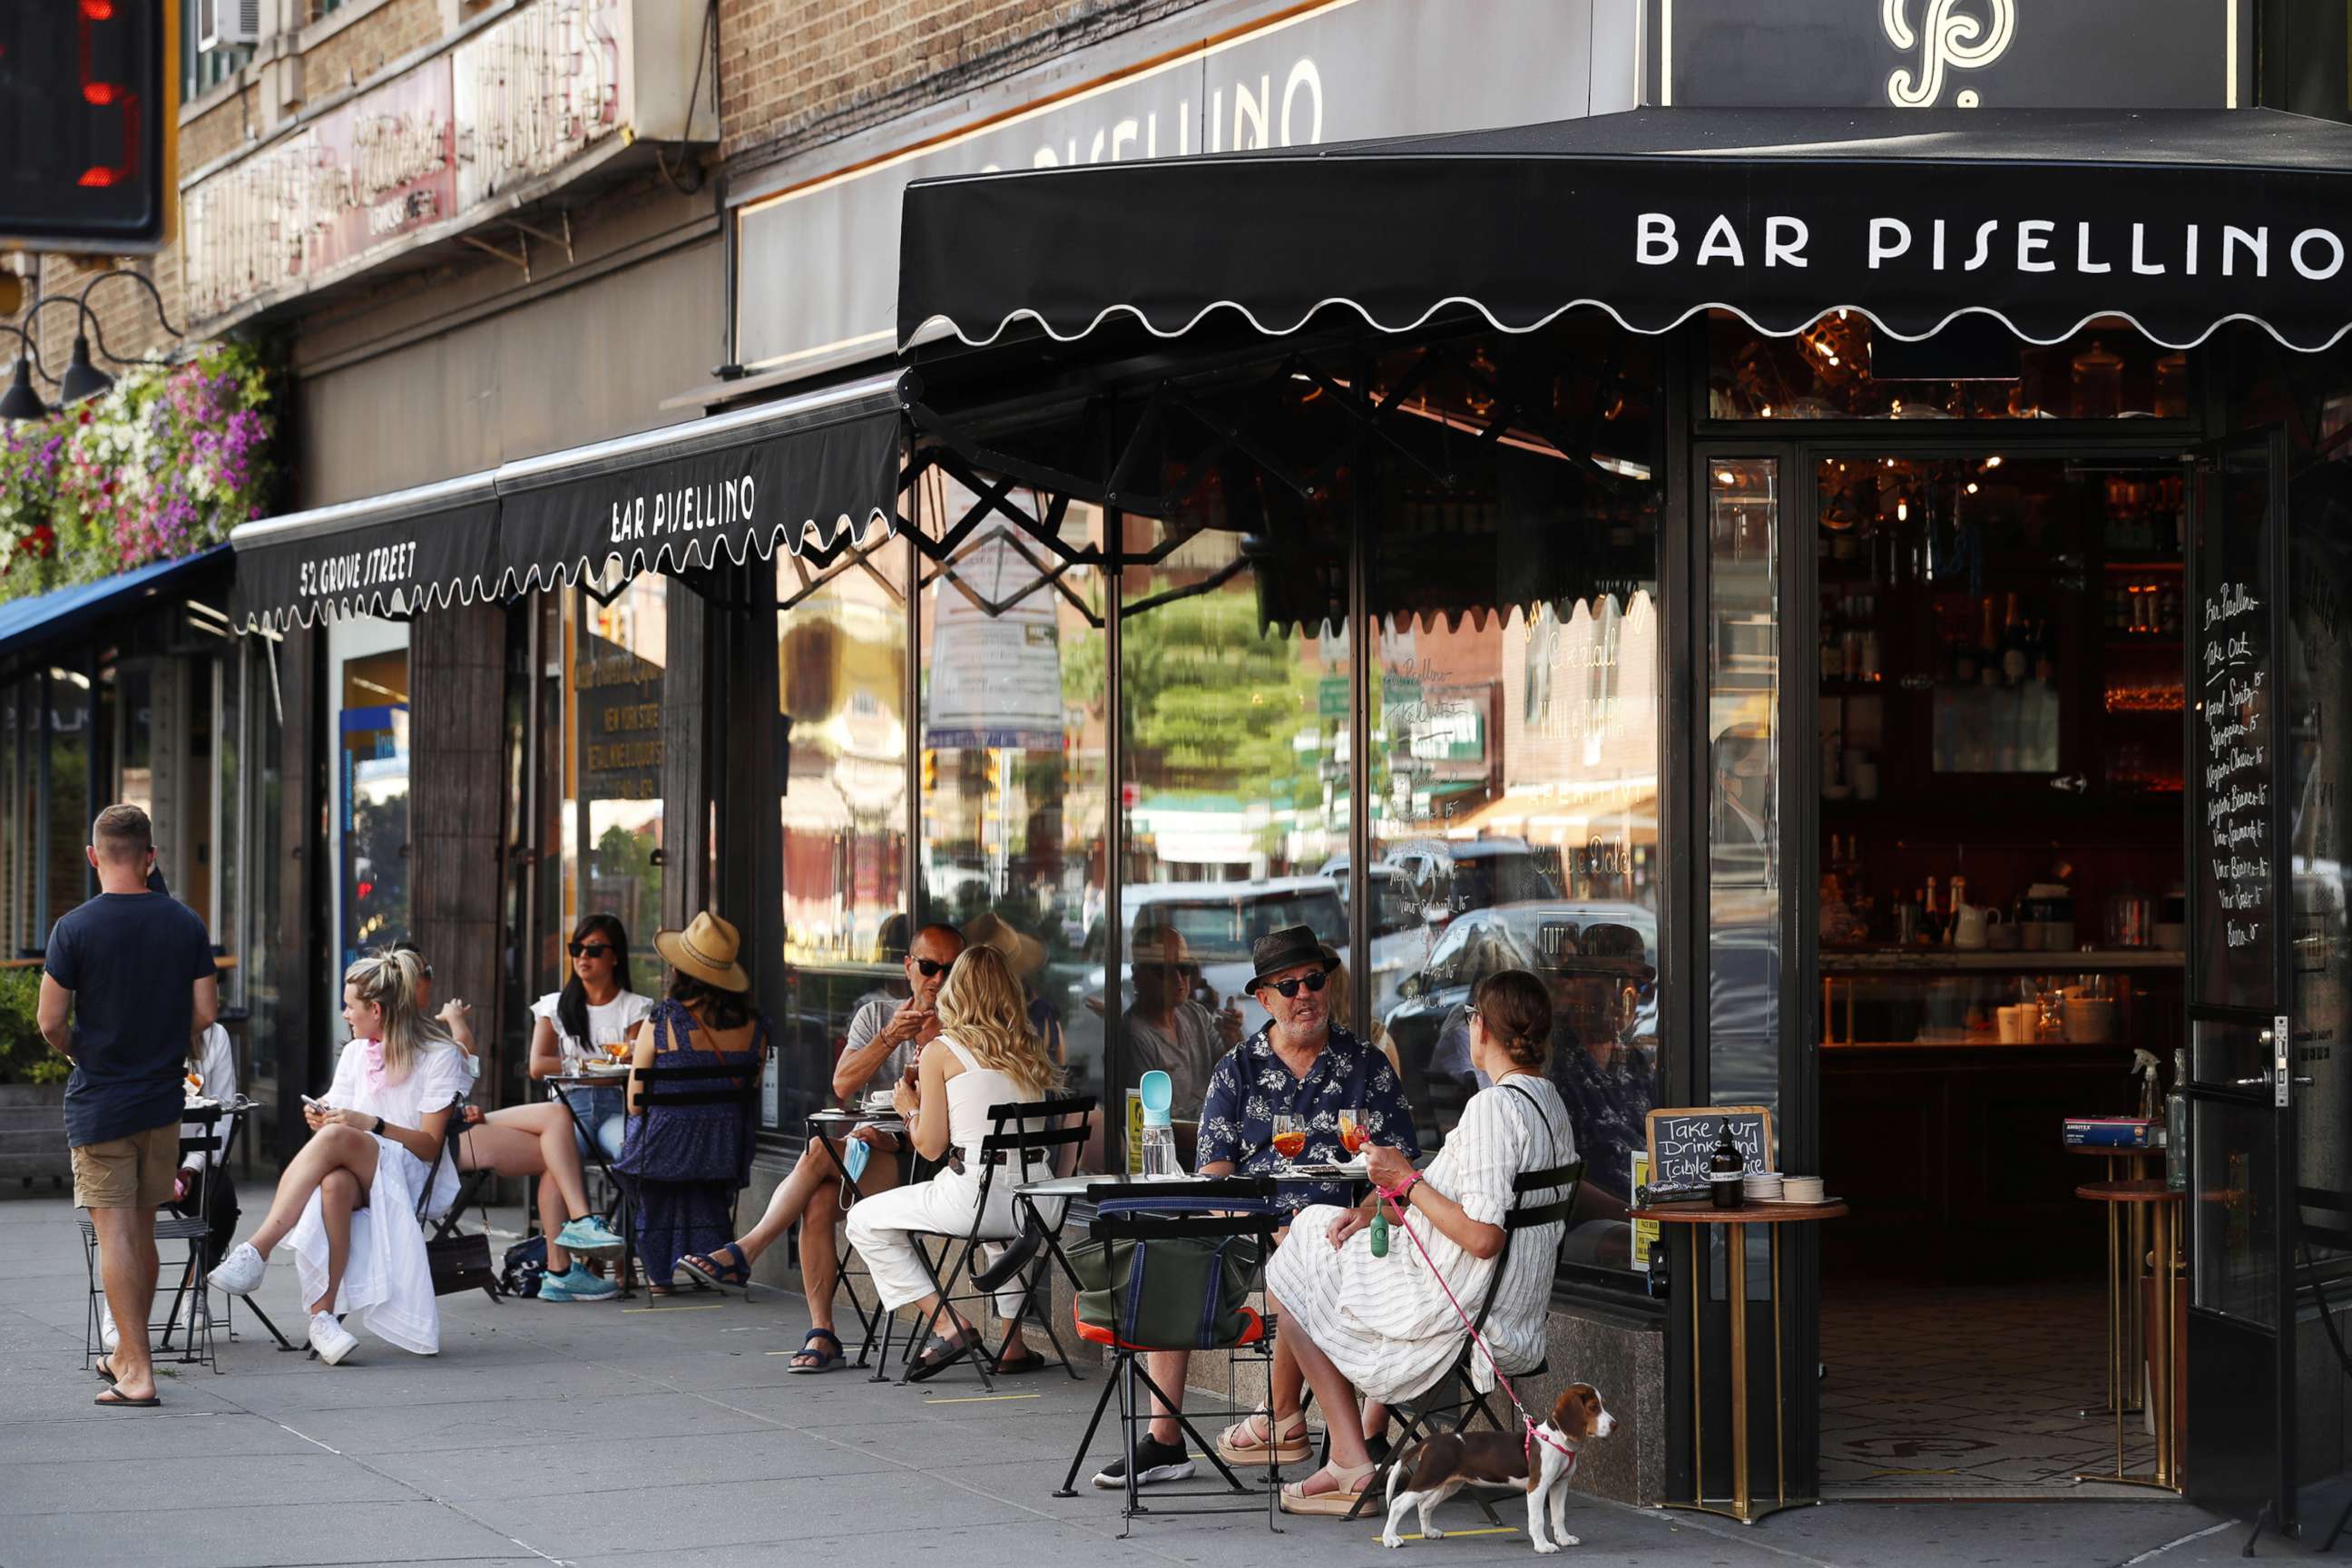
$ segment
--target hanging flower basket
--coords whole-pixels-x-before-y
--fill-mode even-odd
[[[264,513],[277,472],[269,456],[275,427],[268,374],[257,353],[243,344],[214,343],[177,365],[131,368],[106,394],[40,419],[0,426],[0,602],[79,583],[95,582],[159,560],[179,557],[224,541],[232,528]]]

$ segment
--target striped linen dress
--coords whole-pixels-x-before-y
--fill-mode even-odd
[[[1329,1205],[1303,1209],[1267,1267],[1267,1287],[1280,1310],[1280,1333],[1301,1332],[1323,1351],[1362,1395],[1388,1403],[1424,1393],[1451,1365],[1465,1340],[1464,1325],[1429,1267],[1433,1261],[1465,1310],[1475,1317],[1499,1259],[1477,1260],[1441,1233],[1424,1214],[1408,1221],[1429,1256],[1392,1229],[1386,1258],[1372,1257],[1369,1228],[1335,1250],[1326,1233],[1348,1211]],[[1566,1107],[1551,1082],[1533,1074],[1515,1074],[1469,1100],[1459,1123],[1423,1174],[1423,1182],[1459,1204],[1472,1219],[1499,1226],[1514,1202],[1513,1181],[1520,1173],[1564,1163],[1575,1158]],[[1518,1235],[1482,1336],[1508,1373],[1538,1363],[1543,1357],[1547,1303],[1563,1226],[1553,1224]],[[1493,1386],[1483,1357],[1475,1363],[1479,1388]]]

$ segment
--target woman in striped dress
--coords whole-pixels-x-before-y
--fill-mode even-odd
[[[1346,1514],[1374,1471],[1359,1412],[1359,1397],[1381,1405],[1421,1394],[1452,1366],[1466,1334],[1448,1295],[1475,1315],[1504,1252],[1515,1177],[1575,1159],[1566,1106],[1543,1072],[1553,1019],[1549,991],[1534,973],[1508,969],[1490,976],[1478,989],[1469,1022],[1471,1059],[1494,1083],[1470,1100],[1442,1152],[1416,1178],[1402,1152],[1379,1146],[1367,1152],[1370,1176],[1384,1188],[1412,1180],[1402,1201],[1420,1246],[1393,1229],[1385,1257],[1374,1258],[1369,1244],[1373,1199],[1355,1208],[1316,1205],[1301,1211],[1267,1268],[1269,1304],[1327,1414],[1330,1463],[1307,1479],[1284,1487],[1280,1506],[1289,1513]],[[1482,1336],[1507,1373],[1539,1363],[1543,1354],[1546,1305],[1561,1229],[1557,1224],[1528,1231],[1514,1247]],[[1483,1358],[1474,1370],[1481,1388],[1493,1385]],[[1276,1412],[1276,1430],[1296,1414]],[[1558,1194],[1528,1194],[1540,1204]]]

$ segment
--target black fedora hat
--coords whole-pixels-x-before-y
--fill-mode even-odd
[[[1253,975],[1248,987],[1254,991],[1265,983],[1267,977],[1303,964],[1317,964],[1327,973],[1337,967],[1337,959],[1326,955],[1323,946],[1311,929],[1304,924],[1276,931],[1255,940],[1252,946]]]

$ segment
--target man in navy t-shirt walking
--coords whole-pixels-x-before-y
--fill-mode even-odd
[[[153,1229],[155,1208],[171,1196],[179,1162],[184,1066],[193,1036],[209,1026],[217,1013],[216,970],[205,926],[188,908],[148,888],[155,858],[149,817],[137,806],[118,804],[99,814],[87,853],[102,891],[57,921],[44,956],[37,1023],[47,1042],[74,1063],[63,1104],[78,1205],[87,1209],[99,1239],[105,1296],[121,1333],[119,1347],[97,1367],[112,1385],[97,1398],[101,1405],[148,1407],[158,1404],[146,1329],[159,1268]]]

